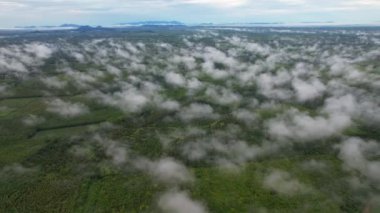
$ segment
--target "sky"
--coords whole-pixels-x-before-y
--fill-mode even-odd
[[[102,0],[0,0],[0,27],[26,26],[33,25],[58,25],[68,23],[110,26],[119,23],[154,20],[166,21],[175,20],[190,24],[201,23],[233,23],[270,22],[292,23],[307,22],[334,22],[348,24],[380,24],[380,0]]]

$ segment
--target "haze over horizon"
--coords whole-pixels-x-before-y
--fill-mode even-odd
[[[53,0],[49,1],[43,0],[0,0],[0,27],[8,27],[34,25],[59,25],[65,23],[69,23],[95,25],[103,25],[107,26],[119,23],[128,22],[154,20],[175,20],[190,24],[210,22],[215,23],[229,23],[236,22],[240,23],[255,22],[279,22],[286,23],[309,22],[333,22],[347,24],[367,24],[380,23],[380,1],[376,0],[337,0],[333,1],[321,0],[240,0],[129,0],[125,1],[115,0],[106,1],[96,0]]]
[[[232,213],[256,212],[355,213],[380,213],[380,0],[108,0],[0,0],[0,212],[40,213],[67,212]]]

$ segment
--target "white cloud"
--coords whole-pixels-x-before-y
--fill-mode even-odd
[[[25,51],[33,55],[38,58],[42,59],[46,59],[50,57],[54,51],[53,49],[49,47],[45,44],[39,43],[31,43],[25,45]]]
[[[97,81],[96,77],[91,75],[93,73],[86,73],[74,70],[73,70],[69,67],[65,67],[62,71],[63,73],[64,71],[66,75],[71,77],[71,78],[76,84],[74,85],[82,89],[85,88],[89,88],[91,84]]]
[[[119,100],[117,104],[115,105],[118,105],[123,108],[125,107],[127,111],[129,110],[133,112],[138,110],[148,102],[148,100],[144,95],[140,94],[139,93],[138,91],[134,90],[127,90],[129,91],[124,91],[120,93],[116,93],[115,96],[117,100]]]
[[[195,58],[191,56],[181,56],[175,55],[173,58],[169,59],[171,61],[178,64],[183,63],[187,68],[191,70],[195,68],[196,66]]]
[[[293,177],[287,172],[279,170],[273,170],[266,176],[265,176],[263,184],[267,188],[277,192],[283,195],[289,195],[293,196],[294,195],[308,193],[312,191],[311,188],[301,182]]]
[[[248,125],[252,124],[255,120],[256,122],[257,117],[255,113],[249,110],[245,109],[240,109],[236,110],[232,113],[237,119],[242,121],[246,123]]]
[[[352,115],[356,112],[358,105],[354,96],[350,94],[345,95],[340,97],[332,97],[328,98],[325,100],[324,111],[331,114],[338,113],[343,113],[347,114]]]
[[[182,109],[182,110],[179,115],[181,119],[186,121],[194,119],[217,118],[220,116],[216,114],[215,114],[213,109],[210,105],[204,104],[193,103],[193,104]]]
[[[331,114],[328,117],[320,116],[313,117],[297,110],[290,110],[285,114],[273,119],[269,120],[267,124],[270,135],[279,140],[297,139],[303,141],[308,141],[320,139],[324,138],[338,134],[350,125],[352,121],[350,116],[343,113],[339,113]]]
[[[206,4],[212,6],[225,8],[223,7],[234,7],[241,6],[247,3],[249,1],[245,0],[181,0],[185,3],[194,4]]]
[[[285,100],[291,98],[293,94],[289,89],[285,89],[284,86],[289,83],[292,79],[292,76],[286,71],[282,71],[274,75],[267,73],[266,73],[259,75],[256,81],[260,90],[260,93],[269,98],[276,99]]]
[[[277,0],[278,2],[288,4],[296,5],[303,4],[307,3],[307,0]]]
[[[325,85],[317,79],[313,79],[309,81],[304,81],[300,79],[297,78],[292,81],[292,85],[296,92],[297,98],[298,100],[302,102],[310,100],[312,100],[323,95],[323,93],[326,89]]]
[[[47,106],[47,111],[50,112],[55,113],[61,116],[66,117],[74,117],[82,115],[88,113],[89,111],[88,107],[81,103],[75,103],[64,101],[60,99],[57,98],[46,102]]]
[[[34,115],[30,115],[26,117],[21,121],[26,125],[29,126],[34,126],[42,123],[45,122],[45,118],[38,116]]]
[[[183,76],[177,73],[173,72],[169,72],[165,74],[165,79],[167,83],[177,86],[185,86],[186,82],[186,81]]]
[[[120,69],[116,67],[111,65],[107,65],[106,68],[109,73],[113,75],[119,76],[121,75],[121,71]]]
[[[376,9],[380,8],[380,4],[375,0],[351,0],[347,1],[341,0],[332,1],[322,0],[318,1],[312,0],[269,0],[265,1],[261,0],[258,1],[246,0],[137,0],[119,1],[121,0],[110,0],[106,2],[101,0],[89,0],[81,1],[77,0],[57,1],[38,0],[40,1],[17,0],[15,1],[0,1],[0,8],[2,19],[0,23],[4,26],[25,25],[31,25],[36,22],[42,23],[40,25],[45,25],[49,23],[64,23],[68,21],[75,22],[97,24],[94,20],[93,22],[83,19],[86,16],[96,17],[95,21],[106,15],[109,18],[103,18],[102,23],[111,24],[115,24],[124,21],[120,19],[120,14],[128,14],[128,19],[134,20],[151,18],[152,19],[177,19],[183,19],[192,22],[201,22],[205,20],[223,22],[228,22],[229,18],[235,20],[253,20],[254,18],[262,20],[263,15],[271,18],[265,18],[270,20],[285,21],[310,19],[309,14],[316,13],[321,13],[326,15],[321,15],[317,20],[328,18],[340,20],[340,14],[336,14],[331,15],[332,12],[349,11],[355,14],[347,20],[364,21],[370,20],[376,21]],[[39,19],[41,13],[54,18],[43,20]],[[23,20],[15,19],[21,15],[28,18],[28,20]],[[199,11],[197,17],[188,16],[195,11]],[[290,14],[289,17],[279,17],[278,14]]]
[[[380,185],[380,161],[372,160],[367,160],[372,156],[377,156],[380,152],[380,147],[377,141],[365,141],[359,138],[348,138],[339,145],[338,147],[340,151],[339,156],[343,161],[346,168],[350,170],[355,170],[360,172],[372,181]]]
[[[26,73],[30,71],[29,69],[42,64],[45,60],[49,58],[55,50],[54,48],[50,47],[46,44],[34,42],[29,43],[22,45],[13,45],[5,46],[0,48],[0,73],[3,72],[16,71],[20,73]]]
[[[202,67],[208,75],[209,74],[212,78],[217,79],[221,79],[225,78],[230,75],[229,74],[227,71],[223,70],[215,69],[214,66],[214,62],[210,61],[206,61],[203,65],[202,63]]]
[[[59,89],[63,89],[67,84],[68,83],[63,80],[59,79],[56,77],[45,77],[47,78],[42,78],[41,80],[47,87]]]
[[[124,84],[122,89],[112,94],[108,94],[97,91],[90,93],[90,97],[94,98],[102,102],[102,103],[116,107],[126,112],[135,112],[139,111],[154,97],[156,93],[159,89],[156,85],[146,82],[142,84],[142,88],[137,88],[130,84]]]
[[[212,135],[208,135],[204,132],[200,131],[193,131],[194,134],[190,134],[186,131],[177,133],[182,137],[189,137],[192,139],[182,145],[181,150],[182,155],[191,161],[205,161],[224,168],[235,169],[247,162],[256,158],[275,151],[277,145],[274,143],[268,143],[264,142],[261,146],[256,145],[252,145],[242,140],[239,140],[238,137],[242,132],[239,126],[231,125],[227,125],[224,130],[215,131]]]
[[[102,137],[98,135],[96,135],[95,134],[94,139],[98,142],[104,147],[106,155],[111,158],[113,163],[118,166],[122,165],[126,163],[128,159],[128,153],[126,147],[125,147],[118,142],[105,138]]]
[[[135,162],[135,166],[140,169],[144,170],[151,174],[153,177],[159,181],[170,184],[174,184],[189,182],[193,180],[193,176],[192,175],[183,164],[171,158],[164,158],[157,161],[153,161],[146,159],[141,159]]]
[[[196,78],[192,78],[188,80],[187,83],[187,88],[189,89],[193,89],[195,90],[201,88],[203,84]]]
[[[160,107],[163,109],[165,109],[171,111],[179,110],[180,106],[180,104],[176,101],[166,101],[162,103],[161,103]]]
[[[234,36],[228,39],[232,44],[244,49],[250,52],[256,53],[260,55],[268,55],[271,51],[271,50],[269,46],[266,46],[256,43],[249,42],[236,36]]]
[[[0,95],[2,95],[7,94],[8,86],[4,85],[0,85]]]
[[[240,102],[241,100],[241,96],[225,88],[221,87],[222,88],[214,87],[210,85],[206,90],[205,93],[209,98],[209,99],[213,100],[213,102],[223,105],[235,104]]]
[[[160,197],[158,201],[158,205],[163,212],[174,213],[204,213],[208,211],[206,209],[200,202],[192,200],[188,194],[188,193],[184,192],[172,191],[173,192],[168,192],[164,194]]]

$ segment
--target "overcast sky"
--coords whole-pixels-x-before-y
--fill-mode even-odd
[[[210,22],[219,23],[242,22],[319,22],[332,21],[342,23],[380,23],[380,0],[102,0],[0,0],[0,27],[6,27],[32,25],[56,25],[64,23],[72,23],[98,25],[110,25],[123,22],[153,20],[176,20],[188,23],[199,23]]]

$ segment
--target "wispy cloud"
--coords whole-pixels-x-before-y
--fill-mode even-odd
[[[36,24],[62,23],[67,21],[106,24],[113,24],[121,21],[130,20],[165,19],[177,19],[189,22],[202,22],[215,21],[222,22],[241,21],[253,19],[285,21],[299,20],[302,21],[308,21],[312,18],[321,20],[328,18],[333,21],[343,20],[361,22],[375,21],[380,18],[377,13],[380,8],[380,1],[374,0],[338,0],[334,1],[320,0],[214,0],[113,0],[106,1],[98,0],[23,0],[0,0],[0,25],[12,24],[25,25],[37,22]],[[284,14],[288,14],[291,16],[283,17],[278,17]],[[44,19],[40,17],[41,12],[45,14]],[[18,17],[28,17],[27,21]],[[349,16],[343,11],[350,11]],[[197,13],[197,16],[189,15]],[[103,17],[107,14],[106,18]]]

